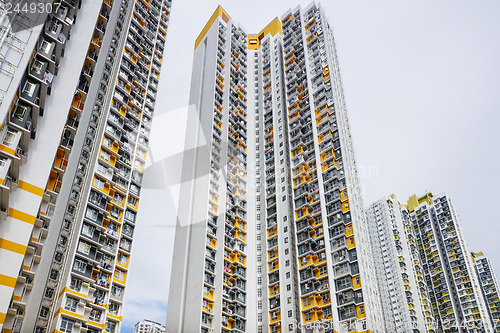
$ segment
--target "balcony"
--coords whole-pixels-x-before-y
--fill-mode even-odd
[[[24,103],[18,100],[14,106],[11,112],[11,116],[10,121],[11,123],[16,125],[27,131],[31,131],[32,121],[32,107],[24,104]]]

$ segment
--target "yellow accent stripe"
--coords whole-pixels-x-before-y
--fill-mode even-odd
[[[8,215],[13,218],[27,223],[33,225],[34,225],[36,218],[35,216],[30,215],[18,210],[11,208],[9,208],[9,213]]]
[[[230,19],[229,15],[225,12],[223,8],[219,5],[211,17],[198,37],[195,42],[195,50],[204,38],[206,34],[210,29],[213,24],[217,18],[218,17],[220,17],[227,23]]]
[[[26,191],[36,195],[42,197],[44,193],[44,189],[41,188],[24,181],[20,180],[19,181],[18,188]]]
[[[21,297],[19,296],[13,296],[14,301],[16,301],[20,302],[21,301]]]
[[[82,315],[65,310],[63,308],[59,308],[57,312],[54,314],[53,318],[56,318],[59,314],[63,314],[74,317],[79,319],[83,319],[83,315]]]
[[[107,312],[107,316],[116,320],[122,321],[122,316],[118,316],[108,313]]]
[[[14,155],[15,155],[15,150],[12,149],[2,144],[0,144],[0,150],[1,150],[9,154]]]
[[[0,285],[6,286],[12,288],[14,288],[16,284],[17,280],[16,278],[0,274]],[[1,319],[1,312],[0,314],[0,319]],[[1,320],[0,321],[0,325],[2,323]]]
[[[92,321],[88,320],[90,321],[87,321],[87,325],[90,325],[102,328],[103,330],[105,326],[105,323],[102,323],[102,324]]]
[[[5,321],[6,315],[5,313],[0,313],[0,325],[3,325],[4,321]]]
[[[1,239],[0,237],[0,249],[4,249],[13,252],[23,255],[25,255],[25,254],[27,247],[27,246],[20,244],[4,239]]]
[[[86,299],[87,297],[87,295],[72,290],[67,287],[65,287],[60,293],[58,297],[59,298],[64,294],[62,293],[66,293],[66,292],[80,297]]]

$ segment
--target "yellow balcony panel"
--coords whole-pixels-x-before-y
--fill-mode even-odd
[[[269,294],[272,296],[279,294],[280,290],[280,288],[279,281],[277,284],[269,287]]]
[[[303,268],[313,263],[312,259],[310,255],[307,255],[299,259],[299,267],[302,268]]]
[[[348,199],[348,193],[346,189],[342,191],[341,194],[340,199],[341,197],[341,201],[344,201]]]
[[[348,200],[342,203],[342,209],[343,213],[347,213],[350,209],[349,206],[349,202]]]
[[[354,290],[361,288],[361,279],[359,275],[358,276],[352,277],[352,283],[353,289],[356,289]]]
[[[281,320],[281,315],[279,310],[272,312],[270,312],[270,323],[273,324]]]
[[[330,149],[320,155],[321,159],[321,162],[324,162],[331,157],[334,156],[334,153],[333,149]]]
[[[356,315],[358,319],[362,319],[366,317],[365,309],[363,304],[356,306]]]
[[[353,226],[351,222],[350,224],[346,225],[345,228],[345,233],[346,237],[352,236],[353,234]]]
[[[348,249],[352,249],[352,248],[356,247],[354,236],[352,236],[347,238],[347,245]]]

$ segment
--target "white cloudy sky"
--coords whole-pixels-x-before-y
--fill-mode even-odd
[[[461,217],[464,230],[471,250],[484,251],[493,261],[496,270],[500,275],[500,261],[498,241],[500,222],[496,209],[500,199],[499,153],[500,135],[500,19],[500,2],[495,0],[390,1],[380,0],[324,0],[323,4],[334,28],[356,151],[361,173],[366,205],[386,194],[395,193],[403,200],[415,193],[422,194],[427,190],[435,193],[446,192],[453,200]],[[194,41],[219,2],[234,20],[238,21],[251,33],[257,33],[274,18],[301,3],[305,5],[310,1],[260,0],[174,0],[161,79],[157,115],[168,112],[187,105]],[[129,332],[136,321],[145,318],[165,322],[168,284],[174,233],[174,210],[167,190],[146,190],[143,194],[132,259],[124,318],[125,332]],[[175,136],[172,144],[182,144],[182,136]]]

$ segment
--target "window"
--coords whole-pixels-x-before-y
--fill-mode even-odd
[[[65,245],[67,241],[67,237],[61,235],[59,239],[59,244],[64,246]]]
[[[46,53],[48,53],[50,50],[52,43],[47,42],[49,41],[43,40],[41,46],[41,50],[42,50]]]
[[[120,281],[124,281],[125,275],[123,271],[116,269],[115,272],[115,278]]]
[[[96,209],[89,207],[88,206],[85,214],[85,218],[90,219],[88,220],[96,221],[98,215],[98,211]]]
[[[136,159],[134,162],[134,166],[138,169],[142,170],[144,167],[144,162],[143,162],[140,160]]]
[[[111,155],[111,154],[103,150],[101,150],[100,157],[102,159],[108,162],[109,162]]]
[[[103,190],[104,189],[105,181],[102,180],[96,177],[94,180],[93,185],[97,188],[101,190]]]
[[[123,201],[124,197],[117,193],[115,193],[113,197],[113,200],[120,205],[124,204],[123,203]]]
[[[50,288],[46,288],[45,291],[44,296],[47,298],[52,299],[52,298],[54,294],[54,289]]]
[[[32,70],[36,72],[36,73],[40,75],[43,67],[43,63],[38,60],[33,61]]]
[[[73,328],[73,326],[75,322],[74,320],[71,320],[67,318],[62,318],[60,329],[61,332],[66,332],[71,333]]]
[[[8,129],[3,140],[3,144],[7,146],[10,146],[13,142],[14,138],[16,137],[17,131],[13,131],[9,129]]]
[[[76,311],[76,308],[79,301],[76,299],[69,297],[66,300],[65,307],[64,305],[65,310],[68,310],[74,312]]]
[[[117,207],[113,206],[110,211],[110,214],[113,218],[118,219],[120,218],[120,211]]]
[[[109,305],[109,312],[112,314],[117,315],[119,310],[119,304],[112,302]]]
[[[117,260],[119,264],[126,265],[127,263],[127,256],[121,253],[119,253]]]
[[[40,311],[40,317],[47,318],[49,314],[49,308],[45,307],[42,307]]]
[[[82,234],[84,235],[92,238],[95,231],[95,227],[89,224],[85,223],[84,222],[82,229]]]
[[[139,187],[137,185],[131,184],[130,187],[130,192],[135,195],[139,195],[139,191],[140,191]]]
[[[137,204],[137,200],[138,202],[137,198],[133,197],[134,196],[129,196],[128,199],[128,204],[135,207]]]
[[[14,116],[18,119],[22,121],[24,118],[28,110],[27,108],[22,106],[18,105],[13,115]]]
[[[56,252],[54,257],[54,261],[57,262],[61,263],[60,262],[62,261],[63,255],[61,252]]]
[[[84,261],[77,258],[76,258],[74,262],[73,269],[78,272],[85,273],[86,271],[87,263]]]
[[[136,214],[133,212],[129,210],[127,210],[124,215],[125,219],[131,222],[135,222]]]
[[[51,269],[49,276],[50,279],[55,280],[57,279],[59,273],[60,272],[54,269]]]
[[[99,322],[101,318],[102,314],[102,311],[94,309],[92,309],[89,316],[89,320],[96,322]]]
[[[28,81],[27,81],[23,89],[23,94],[27,94],[28,96],[33,97],[36,87],[36,85]]]
[[[117,326],[115,322],[107,321],[105,325],[105,332],[114,333],[116,332],[116,326]]]
[[[89,255],[91,249],[91,245],[89,243],[82,241],[80,241],[78,247],[78,251],[84,254]]]
[[[73,277],[71,279],[70,286],[69,288],[75,291],[79,292],[81,289],[82,283],[83,281],[77,278]]]
[[[111,291],[111,295],[118,298],[121,298],[123,290],[123,287],[113,284]]]

